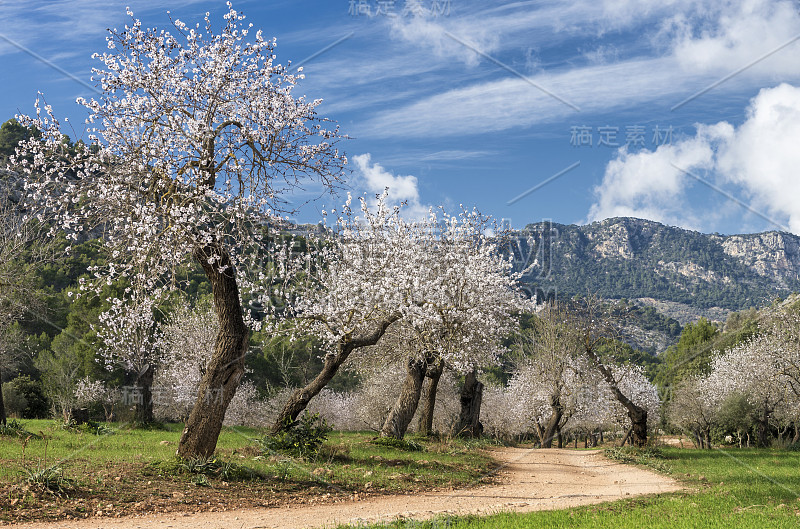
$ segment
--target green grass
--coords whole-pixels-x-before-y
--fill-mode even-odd
[[[674,476],[695,492],[674,493],[615,502],[567,510],[547,511],[525,514],[506,513],[487,517],[462,517],[439,519],[426,522],[397,522],[383,527],[425,529],[466,529],[569,528],[614,529],[647,527],[668,529],[721,528],[751,529],[800,527],[800,453],[776,450],[733,449],[705,451],[674,448],[664,448],[656,466]]]
[[[216,456],[221,464],[236,465],[237,472],[247,473],[249,468],[257,476],[280,483],[330,483],[349,490],[366,490],[379,491],[420,489],[435,486],[463,486],[479,479],[492,464],[489,456],[475,451],[476,444],[459,441],[447,442],[416,440],[425,450],[412,452],[370,443],[375,434],[364,432],[333,432],[314,461],[277,454],[263,454],[255,440],[264,434],[258,429],[224,428],[218,442]],[[25,474],[25,469],[59,466],[67,477],[74,478],[87,489],[104,474],[112,474],[115,467],[124,466],[127,474],[142,468],[144,475],[166,475],[196,479],[195,472],[188,471],[176,463],[175,453],[182,428],[182,424],[168,424],[157,430],[125,429],[114,426],[98,435],[91,429],[65,429],[56,421],[24,420],[24,428],[38,437],[26,438],[12,436],[0,438],[0,484],[18,482]],[[216,470],[206,474],[211,477],[221,473]]]

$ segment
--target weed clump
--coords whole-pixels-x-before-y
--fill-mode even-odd
[[[276,452],[309,459],[316,459],[323,444],[332,430],[326,421],[317,414],[311,414],[307,412],[297,420],[292,422],[287,422],[286,426],[282,431],[272,435],[267,435],[257,441],[264,455],[272,455]]]
[[[372,440],[371,443],[376,445],[393,448],[404,451],[413,452],[418,452],[425,451],[425,447],[421,444],[411,440],[392,438],[394,437],[379,437]]]

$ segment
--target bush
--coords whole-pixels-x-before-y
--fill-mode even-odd
[[[610,459],[622,462],[622,463],[643,465],[664,472],[668,472],[669,468],[664,461],[666,459],[661,448],[648,446],[643,448],[637,447],[617,447],[605,448],[604,455]]]
[[[800,442],[796,443],[793,443],[789,444],[786,448],[787,451],[798,452],[800,452]]]
[[[319,414],[311,414],[306,412],[301,418],[293,422],[287,422],[285,428],[279,433],[272,435],[268,435],[259,440],[263,452],[270,454],[277,452],[284,453],[298,457],[316,458],[320,448],[327,438],[332,429],[325,420],[320,418]]]
[[[71,418],[69,422],[61,423],[61,428],[74,433],[87,433],[99,436],[102,436],[114,434],[114,429],[110,426],[106,424],[93,421],[89,421],[80,423]]]
[[[33,419],[46,418],[49,414],[49,404],[42,387],[41,384],[33,380],[28,375],[22,375],[2,385],[3,395],[6,411],[10,415],[15,415],[24,419]]]

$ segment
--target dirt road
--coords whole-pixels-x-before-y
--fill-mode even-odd
[[[499,471],[502,483],[470,489],[409,495],[381,496],[358,501],[308,506],[191,514],[164,514],[114,519],[92,519],[41,524],[29,524],[14,526],[20,528],[75,529],[118,529],[151,528],[162,529],[219,528],[244,529],[267,528],[283,529],[333,526],[344,523],[388,521],[400,518],[424,519],[447,514],[487,514],[505,510],[521,512],[565,508],[613,500],[638,495],[668,492],[680,490],[680,486],[669,478],[637,468],[609,461],[598,451],[503,449],[494,450],[495,457],[506,465]]]

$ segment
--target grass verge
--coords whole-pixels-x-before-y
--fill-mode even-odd
[[[424,449],[411,452],[394,447],[373,444],[374,433],[333,432],[312,460],[291,457],[278,453],[266,453],[256,442],[265,432],[244,428],[225,428],[220,436],[215,457],[209,460],[179,461],[175,455],[182,424],[167,424],[159,429],[130,429],[111,424],[98,428],[62,428],[58,422],[29,420],[20,425],[26,437],[15,434],[3,437],[0,446],[0,520],[10,522],[119,516],[149,512],[187,512],[232,510],[251,507],[334,502],[400,491],[410,492],[440,488],[461,487],[479,483],[492,467],[491,459],[479,450],[481,443],[462,441],[412,439]],[[52,468],[44,474],[30,474]]]
[[[505,513],[487,517],[472,516],[434,519],[429,521],[399,521],[392,524],[371,526],[380,527],[427,529],[489,529],[562,528],[620,529],[645,527],[670,529],[721,528],[751,529],[800,527],[800,453],[785,450],[730,449],[722,450],[692,450],[676,448],[664,448],[657,451],[623,450],[614,454],[616,459],[647,466],[671,475],[695,491],[644,497],[566,510],[537,512],[524,514]]]

